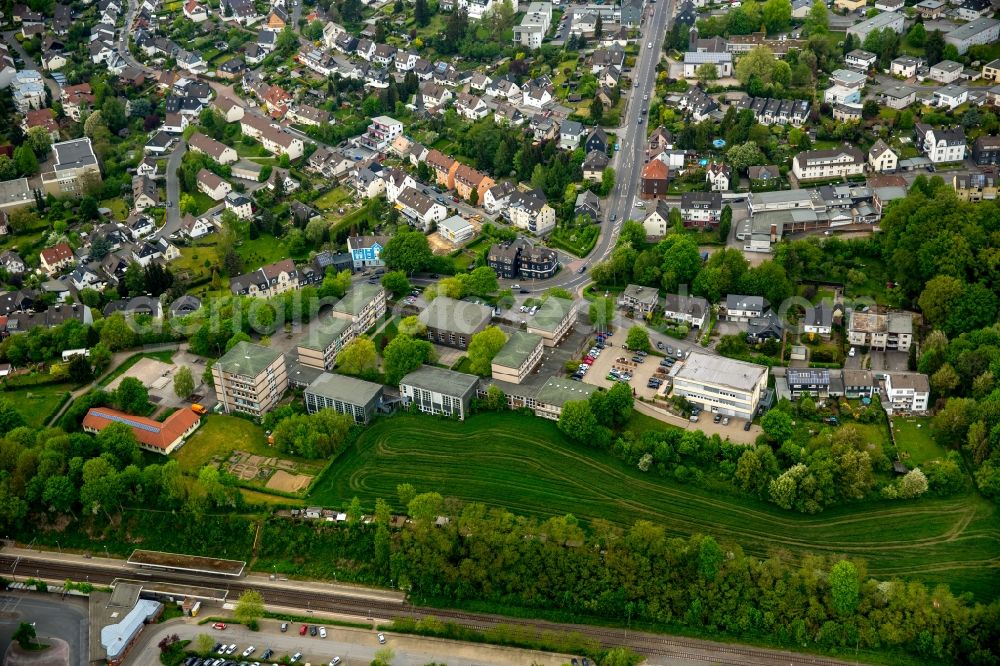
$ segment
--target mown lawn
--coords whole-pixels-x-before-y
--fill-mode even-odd
[[[586,521],[602,518],[621,526],[648,519],[680,537],[700,532],[733,541],[755,555],[845,554],[866,559],[872,576],[885,579],[896,576],[919,579],[929,584],[946,583],[959,592],[970,591],[985,600],[1000,594],[1000,577],[995,575],[1000,556],[1000,534],[995,507],[975,494],[945,500],[929,499],[913,502],[872,502],[828,510],[814,517],[785,511],[768,504],[687,486],[627,467],[606,453],[568,443],[552,422],[511,413],[475,416],[462,423],[405,414],[376,423],[327,470],[315,486],[309,502],[332,507],[344,506],[355,495],[370,509],[378,497],[397,504],[396,485],[411,482],[418,492],[435,491],[467,501],[503,506],[515,512],[538,516],[572,514]]]
[[[74,389],[74,385],[67,383],[23,387],[13,391],[4,391],[0,395],[9,401],[21,415],[29,427],[39,428],[44,426],[46,421],[61,403],[65,395]]]
[[[350,193],[345,186],[338,186],[322,195],[313,202],[312,206],[320,210],[329,210],[338,208],[351,201],[351,197]]]
[[[203,417],[202,424],[195,433],[173,456],[184,471],[195,472],[215,458],[226,458],[231,451],[238,450],[272,457],[275,453],[275,449],[269,447],[263,429],[246,419],[230,416],[211,414]]]
[[[909,454],[909,458],[905,461],[911,467],[920,465],[931,460],[944,458],[946,451],[933,438],[930,431],[931,418],[905,417],[892,419],[896,445],[901,453]]]

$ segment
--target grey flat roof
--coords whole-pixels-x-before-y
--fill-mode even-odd
[[[418,316],[419,320],[428,327],[471,335],[482,329],[492,318],[492,308],[467,301],[459,301],[446,296],[438,296]]]
[[[156,616],[163,609],[163,604],[157,601],[145,599],[139,599],[134,606],[119,622],[105,626],[101,630],[101,642],[107,654],[109,660],[116,659],[130,646],[132,641],[147,621]]]
[[[273,349],[249,342],[241,341],[215,363],[215,367],[219,367],[224,372],[252,377],[256,377],[280,357],[281,353]]]
[[[573,301],[563,298],[554,296],[550,296],[540,305],[535,315],[529,318],[528,323],[529,327],[543,330],[549,332],[554,332],[566,317],[573,311],[574,305]],[[651,290],[655,297],[657,290]]]
[[[768,367],[750,363],[696,352],[692,352],[679,369],[675,373],[675,378],[701,383],[728,386],[744,391],[750,391],[768,371]]]
[[[494,358],[493,363],[506,368],[519,368],[542,342],[541,336],[520,331],[516,331],[511,334],[506,343]]]
[[[56,155],[57,159],[57,164],[54,168],[57,170],[76,168],[89,165],[93,165],[97,163],[96,157],[93,152],[89,138],[83,138],[57,143],[51,146]]]
[[[581,382],[577,382],[558,377],[552,377],[536,392],[536,398],[539,402],[560,407],[569,401],[586,400],[597,390],[595,386]]]
[[[362,380],[338,374],[325,372],[308,386],[305,393],[314,393],[332,399],[356,405],[366,405],[377,398],[385,388],[380,384]]]
[[[450,396],[464,396],[474,391],[480,379],[473,375],[427,365],[423,366],[405,376],[400,382],[401,386],[406,385]]]
[[[0,182],[0,206],[14,204],[23,201],[33,201],[33,197],[26,178],[20,178],[11,180]]]

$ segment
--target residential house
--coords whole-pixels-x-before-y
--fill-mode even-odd
[[[517,191],[510,196],[506,213],[513,225],[521,229],[539,235],[547,234],[555,225],[556,218],[554,209],[548,205],[544,194],[540,190]]]
[[[607,169],[610,160],[605,152],[600,150],[591,150],[586,156],[582,166],[584,180],[591,182],[601,182],[603,177],[603,172]]]
[[[1000,40],[1000,21],[989,17],[980,17],[957,27],[945,34],[946,43],[954,45],[960,55],[965,54],[971,46],[994,43]]]
[[[878,92],[877,98],[880,103],[891,109],[900,110],[905,108],[914,102],[916,98],[916,91],[906,86],[892,86]]]
[[[905,55],[898,57],[891,61],[890,66],[890,74],[907,79],[915,77],[918,70],[921,64],[920,60],[914,57]]]
[[[224,202],[225,208],[233,212],[239,219],[250,219],[253,215],[253,207],[252,200],[243,194],[233,191],[226,195]]]
[[[838,148],[825,150],[802,151],[793,158],[793,166],[792,171],[798,180],[808,180],[842,178],[863,173],[866,157],[858,149],[845,145]]]
[[[869,34],[875,31],[891,30],[900,34],[905,30],[905,15],[901,12],[883,12],[861,22],[848,27],[846,33],[854,36],[858,43],[863,43]]]
[[[360,271],[375,268],[381,268],[385,266],[380,257],[382,251],[388,242],[389,238],[385,236],[350,236],[347,240],[347,246],[353,262],[353,271]]]
[[[608,149],[608,137],[605,131],[601,127],[596,127],[590,131],[584,143],[584,148],[586,153],[596,150],[607,153]]]
[[[559,147],[564,150],[574,150],[579,146],[584,133],[584,128],[582,124],[576,121],[568,120],[564,120],[559,128]]]
[[[859,71],[865,72],[874,66],[877,60],[877,55],[873,53],[859,49],[854,49],[845,55],[845,64],[850,68]],[[899,0],[891,0],[895,2]]]
[[[909,313],[903,312],[880,313],[855,310],[850,313],[847,330],[848,336],[848,343],[853,346],[866,347],[879,350],[889,350],[908,351],[913,339],[913,326],[912,317]]]
[[[886,374],[884,382],[884,399],[883,406],[889,414],[898,413],[924,413],[928,410],[930,391],[929,381],[927,375],[908,372],[891,372]]]
[[[304,152],[304,145],[301,139],[272,124],[270,120],[255,114],[246,114],[240,121],[242,133],[258,140],[265,149],[275,155],[287,154],[293,160],[301,157]]]
[[[484,118],[488,115],[489,109],[486,104],[480,97],[466,93],[460,93],[455,102],[455,108],[458,115],[471,121],[475,121]]]
[[[600,221],[600,198],[590,190],[586,190],[577,195],[574,207],[574,217],[578,219],[582,217],[588,218],[592,223]]]
[[[455,171],[454,184],[456,192],[461,199],[473,202],[473,206],[479,204],[488,189],[492,187],[495,183],[492,178],[474,169],[461,163]]]
[[[510,195],[516,191],[516,187],[511,181],[502,181],[489,188],[483,198],[483,206],[486,212],[491,215],[495,215],[506,209]]]
[[[662,199],[657,199],[654,208],[646,215],[643,221],[643,226],[647,237],[654,238],[661,238],[665,236],[670,227],[669,216],[669,206],[666,201]]]
[[[996,82],[1000,82],[1000,59],[997,59],[982,65],[982,78],[985,80],[991,80]]]
[[[972,159],[979,165],[993,165],[1000,164],[1000,137],[996,136],[981,135],[973,142],[972,151]]]
[[[558,255],[554,250],[540,246],[533,246],[526,238],[519,238],[511,242],[492,245],[487,256],[487,265],[495,271],[500,278],[509,279],[546,279],[551,277],[555,274],[559,267]]]
[[[149,177],[143,176],[135,176],[132,180],[132,187],[133,205],[136,210],[141,211],[153,207],[158,206],[160,202],[159,198],[158,189],[156,181]]]
[[[668,193],[669,177],[669,171],[667,165],[659,159],[653,159],[644,166],[641,173],[640,192],[640,198],[644,200],[665,199]]]
[[[196,177],[197,188],[215,201],[222,201],[232,190],[232,185],[214,173],[203,168],[198,173]]]
[[[255,271],[234,277],[229,280],[232,294],[263,298],[268,298],[299,288],[299,274],[291,259],[285,259],[262,267]]]
[[[958,126],[950,128],[936,128],[923,123],[916,123],[915,128],[915,144],[934,164],[956,162],[960,162],[964,160],[966,148],[966,141],[964,130]]]
[[[41,269],[50,277],[56,274],[62,269],[75,263],[76,259],[71,247],[66,243],[60,243],[52,247],[42,249],[39,255],[40,265]]]
[[[200,217],[196,218],[188,213],[182,220],[181,225],[179,230],[182,235],[190,239],[195,240],[214,232],[215,228],[214,224],[206,217]]]
[[[433,224],[443,221],[447,216],[447,208],[433,199],[425,195],[416,189],[411,187],[403,190],[396,199],[396,206],[408,224],[415,226],[426,232],[430,230]]]
[[[386,190],[386,184],[381,175],[381,170],[375,163],[370,166],[361,166],[354,171],[353,187],[358,196],[364,199],[370,199],[383,195]]]
[[[976,202],[986,200],[996,200],[998,194],[996,177],[992,174],[974,173],[976,174],[957,174],[952,176],[952,185],[959,199],[963,201]]]
[[[948,84],[962,77],[963,68],[963,64],[950,60],[943,60],[929,68],[929,78],[943,84]]]
[[[188,145],[192,150],[206,154],[218,163],[223,165],[234,163],[239,159],[237,154],[234,149],[199,132],[195,132],[188,140]]]
[[[183,6],[183,15],[189,20],[193,22],[198,23],[205,21],[209,17],[209,13],[206,7],[198,2],[198,0],[187,0]]]
[[[440,152],[435,149],[431,149],[428,153],[425,161],[435,174],[436,183],[445,189],[453,189],[455,185],[454,179],[456,172],[460,165],[455,159]]]
[[[681,194],[681,203],[680,207],[681,215],[685,225],[704,228],[717,226],[721,218],[722,208],[722,195],[718,192],[687,192]]]
[[[286,117],[289,122],[309,126],[320,126],[325,123],[329,122],[330,116],[329,112],[304,104],[300,104],[288,110]]]
[[[724,309],[724,316],[726,321],[746,323],[753,319],[760,318],[769,310],[770,306],[767,300],[763,297],[734,294],[727,294]]]
[[[706,167],[706,182],[710,184],[711,191],[728,191],[730,188],[730,170],[727,164],[713,162]]]
[[[454,245],[459,245],[472,238],[475,234],[475,229],[471,223],[465,218],[459,215],[454,215],[438,223],[437,233],[442,239]]]
[[[871,171],[877,173],[891,173],[895,172],[898,166],[898,156],[883,140],[879,139],[871,148],[868,153],[868,166]]]
[[[933,92],[933,105],[939,107],[944,107],[948,109],[952,109],[965,103],[968,99],[969,90],[961,86],[951,84],[938,89]]]
[[[667,294],[662,305],[664,318],[701,330],[707,327],[711,314],[711,307],[707,300],[701,297],[678,294]]]
[[[657,288],[646,287],[639,285],[629,284],[623,292],[617,304],[621,307],[632,310],[638,315],[647,315],[659,308],[659,296]]]
[[[89,137],[52,144],[51,148],[54,158],[51,170],[42,172],[41,177],[43,191],[56,197],[69,196],[79,196],[86,185],[102,182],[100,168]]]
[[[834,306],[827,300],[825,299],[819,303],[806,308],[804,316],[801,322],[804,331],[807,334],[819,335],[827,339],[832,333],[832,329],[834,317]]]

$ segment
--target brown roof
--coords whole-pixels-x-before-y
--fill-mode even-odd
[[[149,418],[131,415],[117,410],[103,407],[90,409],[82,422],[84,429],[100,431],[112,423],[123,423],[130,427],[137,440],[145,445],[165,450],[200,420],[200,416],[190,409],[182,408],[172,414],[161,423]]]
[[[48,264],[51,265],[61,261],[69,260],[73,258],[73,251],[67,243],[61,243],[52,247],[43,249],[40,253],[40,257]]]
[[[462,164],[456,169],[455,179],[472,188],[478,188],[483,181],[488,176],[466,165]]]
[[[220,159],[223,153],[228,147],[220,142],[199,132],[195,132],[188,141],[188,145],[192,148],[207,154],[217,161]]]
[[[429,151],[425,160],[428,165],[437,170],[444,171],[449,171],[455,162],[453,158],[446,155],[435,149]]]
[[[197,181],[203,184],[210,189],[214,190],[221,186],[225,181],[220,177],[214,173],[203,168],[197,173]]]
[[[669,172],[667,165],[659,159],[654,159],[645,165],[642,172],[642,179],[647,180],[665,180],[668,178]]]

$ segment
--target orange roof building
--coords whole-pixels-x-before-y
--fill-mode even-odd
[[[653,159],[644,166],[641,174],[640,193],[640,198],[644,200],[661,199],[665,199],[667,195],[668,184],[669,180],[669,171],[667,165],[662,161],[658,159]]]
[[[200,423],[200,416],[190,409],[182,408],[172,414],[163,423],[144,417],[136,416],[109,408],[102,407],[90,409],[84,419],[82,424],[84,431],[95,434],[100,432],[111,423],[122,423],[130,427],[141,448],[152,452],[168,455],[180,446],[197,428]]]

